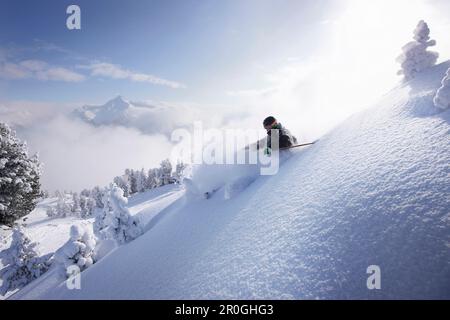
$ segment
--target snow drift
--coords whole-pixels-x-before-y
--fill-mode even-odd
[[[227,200],[222,187],[208,200],[182,197],[176,200],[159,214],[159,219],[144,235],[128,244],[120,247],[82,273],[82,290],[67,290],[64,283],[52,281],[43,277],[16,294],[13,298],[68,299],[189,299],[242,298],[307,299],[450,298],[450,111],[441,111],[433,106],[433,97],[450,63],[446,62],[418,75],[415,79],[392,90],[375,106],[350,118],[321,139],[315,146],[295,153],[284,164],[277,175],[259,177],[239,194]],[[381,267],[381,290],[367,290],[367,270],[371,264]]]

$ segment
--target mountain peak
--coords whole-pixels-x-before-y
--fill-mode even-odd
[[[120,95],[119,95],[114,98],[108,101],[104,106],[119,107],[128,107],[130,104],[131,103],[126,100]]]
[[[119,94],[114,98],[110,100],[113,101],[124,101],[126,100],[122,97],[123,96]]]

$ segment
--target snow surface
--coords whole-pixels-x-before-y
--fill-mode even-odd
[[[433,106],[433,98],[450,63],[446,62],[434,67],[386,94],[378,104],[350,118],[321,139],[316,145],[296,152],[283,164],[276,176],[260,176],[239,193],[227,200],[226,188],[222,187],[208,200],[192,197],[177,197],[158,214],[158,218],[141,237],[117,249],[82,273],[82,290],[69,290],[49,273],[14,295],[14,299],[192,299],[255,298],[292,299],[313,299],[450,298],[450,110],[442,111]],[[381,269],[381,290],[368,290],[366,269],[371,265],[379,265]],[[144,203],[139,212],[146,211]]]
[[[50,198],[41,202],[34,211],[22,219],[18,220],[22,226],[26,228],[27,235],[29,236],[32,241],[38,243],[37,248],[42,256],[54,252],[59,248],[70,238],[70,229],[73,224],[77,223],[86,225],[90,225],[92,222],[81,220],[74,217],[68,217],[59,219],[51,219],[47,217],[46,210],[48,206],[56,206],[57,198]],[[12,230],[4,227],[0,231],[0,252],[8,248],[11,242]],[[10,293],[6,293],[6,297],[8,297]],[[0,264],[0,269],[4,267]],[[0,296],[0,300],[5,297]]]
[[[81,220],[74,217],[70,217],[53,219],[48,217],[45,210],[50,206],[56,206],[57,198],[50,198],[41,202],[32,213],[19,220],[22,226],[26,227],[26,232],[33,241],[39,243],[39,251],[43,254],[54,252],[65,242],[69,239],[71,226],[75,223],[80,221],[86,224],[91,223],[87,220]],[[10,241],[11,230],[3,231],[4,243],[0,243],[0,251],[7,247]]]
[[[92,229],[94,218],[86,219],[80,219],[75,217],[55,218],[47,218],[46,209],[52,206],[56,206],[57,198],[49,198],[39,203],[36,209],[31,213],[25,217],[25,222],[22,218],[18,221],[26,230],[32,241],[37,242],[39,251],[42,255],[56,252],[60,248],[70,239],[70,230],[73,225],[82,226]],[[135,194],[129,198],[128,206],[131,214],[139,219],[144,229],[148,229],[154,223],[158,220],[158,214],[172,203],[183,195],[183,189],[178,185],[170,184],[141,193]],[[59,270],[54,271],[50,271],[33,284],[45,282],[45,285],[56,284],[63,281],[60,276]],[[0,252],[10,246],[12,230],[3,226],[0,230]],[[101,257],[115,248],[116,244],[105,243],[98,249],[97,256]],[[9,293],[5,296],[7,297],[12,293]],[[3,267],[0,262],[0,269]],[[0,299],[5,298],[0,295]]]

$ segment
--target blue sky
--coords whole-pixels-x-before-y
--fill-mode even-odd
[[[226,1],[215,0],[195,1],[142,1],[99,1],[3,0],[0,4],[0,47],[9,62],[17,64],[24,60],[38,60],[48,64],[45,68],[63,68],[84,77],[79,79],[75,75],[38,79],[33,76],[3,79],[0,88],[2,97],[10,100],[77,101],[103,101],[119,93],[132,99],[179,100],[194,100],[198,102],[212,102],[229,98],[227,91],[264,87],[260,66],[276,65],[288,59],[305,58],[313,54],[327,26],[321,22],[331,17],[339,7],[336,1],[319,0],[295,1],[266,0]],[[67,30],[65,23],[67,16],[66,9],[69,4],[77,4],[81,7],[82,30]],[[102,76],[92,76],[92,65],[100,63],[111,64],[130,74],[119,79],[106,76],[104,70],[100,72]],[[144,81],[131,80],[132,74],[150,75],[179,84],[180,88]]]
[[[441,54],[440,61],[449,59],[450,2],[446,0],[383,0],[371,1],[349,0],[147,0],[122,1],[116,0],[40,0],[36,1],[16,0],[1,0],[0,6],[0,103],[6,107],[17,101],[25,101],[27,106],[33,103],[54,103],[62,105],[101,104],[119,94],[131,100],[151,100],[211,105],[252,107],[264,113],[281,114],[289,118],[297,117],[302,127],[309,126],[319,127],[323,131],[352,113],[361,109],[398,82],[396,58],[402,46],[411,40],[412,31],[420,19],[426,19],[431,28],[431,36],[439,42],[435,49]],[[81,30],[67,30],[66,25],[66,9],[72,3],[81,7]]]

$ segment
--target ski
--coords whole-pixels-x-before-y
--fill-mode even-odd
[[[302,147],[313,145],[317,142],[319,141],[317,140],[315,141],[310,143],[300,144],[288,147],[281,148],[278,150],[285,150],[297,148]]]

